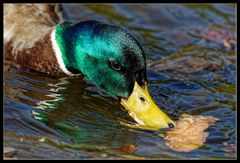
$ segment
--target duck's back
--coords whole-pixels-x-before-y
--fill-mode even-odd
[[[56,76],[63,75],[63,73],[60,69],[56,59],[52,48],[52,44],[50,38],[51,31],[53,30],[54,26],[62,21],[61,12],[59,5],[41,4],[4,4],[4,60],[9,63],[10,62],[21,66],[26,68],[45,73]]]

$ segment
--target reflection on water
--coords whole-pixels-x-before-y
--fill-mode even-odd
[[[228,49],[221,44],[207,41],[195,34],[213,27],[234,32],[235,28],[235,5],[219,5],[198,5],[128,4],[64,4],[64,10],[68,15],[68,19],[74,22],[90,19],[95,19],[101,21],[118,25],[126,29],[138,39],[146,53],[148,70],[147,74],[150,92],[157,104],[174,119],[178,119],[180,114],[185,113],[196,115],[208,115],[221,119],[207,130],[210,134],[204,146],[197,150],[183,154],[169,149],[159,135],[162,131],[150,131],[130,128],[122,123],[134,124],[133,120],[128,116],[117,100],[110,97],[101,92],[84,77],[73,77],[53,78],[25,70],[12,68],[4,65],[3,98],[4,146],[13,147],[17,150],[16,157],[21,158],[103,158],[107,157],[114,158],[192,158],[196,159],[219,158],[235,158],[236,125],[235,119],[236,107],[236,65],[236,58],[234,49]],[[137,149],[133,151],[127,149],[133,146]]]

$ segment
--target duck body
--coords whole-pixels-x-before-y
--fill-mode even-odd
[[[58,64],[52,48],[51,37],[51,33],[56,25],[61,19],[55,11],[56,6],[52,5],[20,4],[4,4],[4,61],[9,63],[18,65],[22,67],[44,73],[55,76],[61,76],[65,75],[63,71],[60,68]]]

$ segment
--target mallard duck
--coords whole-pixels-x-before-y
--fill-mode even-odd
[[[54,76],[73,75],[82,74],[88,78],[95,85],[109,95],[120,99],[120,103],[129,111],[129,115],[133,117],[138,124],[148,126],[155,128],[163,128],[174,127],[174,122],[164,112],[159,109],[152,99],[148,91],[146,71],[146,61],[143,49],[136,39],[124,29],[114,25],[106,24],[95,20],[83,21],[76,24],[63,21],[60,5],[42,4],[4,4],[4,62],[16,64],[25,68]]]

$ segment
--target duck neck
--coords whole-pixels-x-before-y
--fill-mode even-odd
[[[55,27],[51,34],[51,38],[52,44],[55,54],[56,58],[61,69],[64,73],[71,76],[81,73],[77,68],[76,63],[76,61],[74,53],[74,42],[73,38],[72,33],[68,33],[68,31],[67,31],[72,25],[71,23],[65,22],[67,23],[60,24]]]

